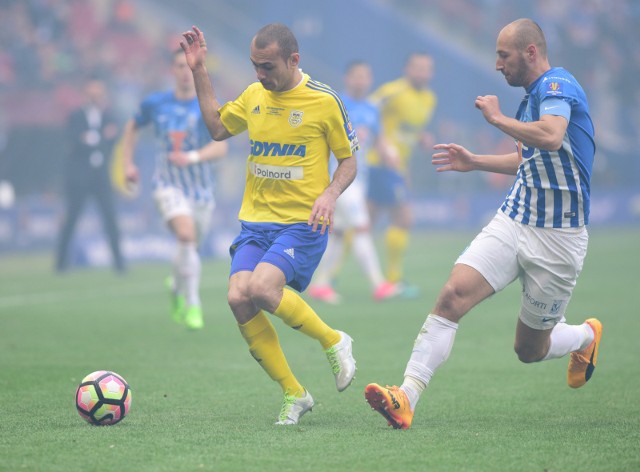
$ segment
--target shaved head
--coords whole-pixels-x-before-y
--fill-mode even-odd
[[[544,35],[538,24],[529,19],[519,19],[507,25],[500,31],[496,43],[496,69],[503,74],[510,85],[526,87],[550,68],[547,56],[547,47]]]
[[[514,21],[506,26],[502,30],[505,34],[509,34],[517,51],[523,51],[531,44],[535,45],[540,57],[547,58],[547,46],[544,34],[540,27],[537,23],[530,19],[523,18]]]

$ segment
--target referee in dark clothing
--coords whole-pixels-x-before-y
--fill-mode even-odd
[[[106,231],[113,257],[114,268],[118,272],[124,272],[125,267],[120,248],[120,235],[115,213],[114,196],[111,182],[109,161],[118,133],[117,124],[107,108],[107,90],[103,80],[91,77],[85,84],[85,105],[71,113],[67,122],[66,131],[69,148],[65,172],[66,214],[60,231],[55,268],[57,272],[63,272],[69,268],[68,254],[71,238],[78,219],[89,196],[94,198],[102,218],[103,226]]]

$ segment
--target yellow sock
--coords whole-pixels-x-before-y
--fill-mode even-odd
[[[340,334],[324,323],[311,307],[296,293],[286,288],[283,291],[283,297],[274,314],[280,318],[289,326],[319,341],[324,349],[331,347],[340,341]]]
[[[273,380],[278,382],[284,392],[296,396],[300,396],[304,393],[304,389],[294,376],[290,368],[279,343],[277,334],[272,324],[263,311],[260,311],[255,317],[245,324],[239,324],[240,331],[249,346],[250,353]]]
[[[387,280],[394,283],[402,280],[403,272],[403,261],[405,252],[408,245],[409,233],[406,229],[396,226],[392,226],[387,229],[385,240],[388,258],[387,276]]]

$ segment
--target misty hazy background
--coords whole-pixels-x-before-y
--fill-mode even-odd
[[[211,54],[209,67],[221,102],[235,98],[255,78],[249,58],[249,43],[256,30],[270,21],[289,24],[299,40],[303,71],[341,91],[342,70],[348,62],[358,59],[372,63],[376,86],[401,75],[404,61],[411,51],[427,51],[434,57],[436,66],[432,87],[438,97],[438,107],[430,129],[438,142],[457,142],[479,153],[511,152],[514,142],[487,124],[473,105],[476,95],[498,94],[504,114],[513,116],[524,90],[511,88],[495,69],[495,36],[506,23],[521,17],[530,17],[541,25],[547,37],[551,66],[563,66],[576,76],[587,92],[596,129],[597,151],[592,183],[592,227],[627,226],[640,227],[640,162],[638,158],[640,119],[640,0],[536,0],[515,2],[508,0],[329,0],[319,2],[262,0],[0,0],[0,182],[0,271],[2,254],[54,250],[63,210],[62,190],[65,147],[63,128],[68,113],[82,102],[81,85],[88,74],[100,73],[110,87],[111,104],[123,126],[147,93],[173,86],[167,63],[168,53],[177,47],[181,32],[196,24],[205,32]],[[486,174],[437,174],[430,164],[430,152],[418,151],[411,164],[412,193],[418,229],[479,229],[498,208],[513,178]],[[124,254],[131,261],[169,258],[173,251],[172,239],[162,225],[149,194],[153,157],[152,130],[144,131],[135,157],[143,175],[141,194],[135,199],[119,196],[118,205]],[[218,166],[219,178],[214,229],[202,248],[205,256],[224,257],[228,242],[238,229],[236,216],[243,187],[248,141],[246,134],[230,139],[231,155]],[[111,261],[99,219],[91,206],[80,220],[73,249],[76,264],[107,266]]]

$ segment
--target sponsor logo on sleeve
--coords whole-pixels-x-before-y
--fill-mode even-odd
[[[547,84],[547,90],[546,94],[548,95],[555,96],[562,95],[563,91],[563,88],[561,83],[557,81],[552,81]]]
[[[344,127],[349,140],[352,153],[356,151],[360,148],[358,139],[356,131],[353,127],[350,121],[346,121]]]

